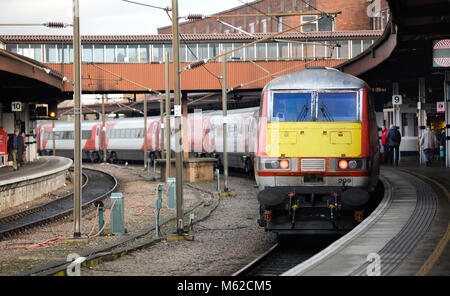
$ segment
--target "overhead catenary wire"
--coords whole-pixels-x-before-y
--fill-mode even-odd
[[[171,8],[167,7],[162,7],[149,4],[138,2],[126,0],[122,0],[122,1],[134,4],[148,7],[162,10],[167,11],[171,11]]]

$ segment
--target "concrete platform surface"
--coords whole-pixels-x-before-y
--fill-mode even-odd
[[[288,276],[303,275],[324,275],[328,276],[343,275],[382,275],[421,276],[430,275],[437,276],[450,276],[450,248],[448,243],[450,235],[450,170],[442,166],[436,162],[432,167],[419,166],[413,158],[402,160],[400,167],[382,166],[381,179],[387,190],[385,197],[373,214],[360,224],[352,231],[332,244],[327,248],[306,261],[283,274]]]

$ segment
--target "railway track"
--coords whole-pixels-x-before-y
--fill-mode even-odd
[[[0,219],[0,240],[39,226],[45,225],[52,222],[63,218],[72,212],[73,206],[73,192],[54,201],[28,209],[22,212],[11,215]],[[117,180],[112,176],[103,172],[91,169],[83,168],[83,174],[82,197],[82,207],[84,208],[90,205],[96,200],[100,200],[108,196],[117,186]]]
[[[310,235],[290,238],[283,238],[266,252],[240,270],[233,274],[233,276],[278,276],[286,271],[308,259],[325,248],[340,237],[339,235],[317,235],[309,236]]]

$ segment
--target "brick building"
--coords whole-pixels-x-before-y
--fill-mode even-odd
[[[379,30],[384,28],[388,20],[388,6],[385,0],[258,0],[224,11],[220,12],[214,15],[236,15],[236,17],[223,17],[222,20],[230,25],[251,33],[264,33],[277,32],[297,26],[302,23],[313,20],[316,16],[301,15],[303,16],[242,16],[252,14],[271,14],[293,12],[305,12],[319,10],[336,10],[342,12],[336,19],[324,18],[317,22],[306,25],[298,29],[299,32],[327,31],[347,31],[370,30]],[[180,23],[180,33],[188,34],[203,33],[237,33],[238,31],[230,27],[218,22],[216,18],[208,18],[201,20],[191,21]],[[170,34],[172,31],[171,25],[157,29],[159,34]]]

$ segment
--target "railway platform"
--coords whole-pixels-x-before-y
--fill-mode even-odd
[[[419,166],[418,161],[415,157],[403,158],[399,166],[381,166],[380,178],[385,188],[385,193],[383,199],[373,213],[352,231],[336,241],[319,253],[284,273],[283,276],[312,275],[324,275],[328,276],[347,275],[366,276],[364,275],[403,276],[425,275],[436,276],[448,275],[450,268],[450,247],[448,243],[450,236],[450,169],[446,168],[439,162],[435,161],[431,167]]]
[[[41,157],[35,161],[30,162],[15,172],[12,167],[4,167],[0,168],[0,212],[9,208],[31,201],[40,196],[56,189],[64,185],[68,170],[73,164],[72,160],[64,157]]]

